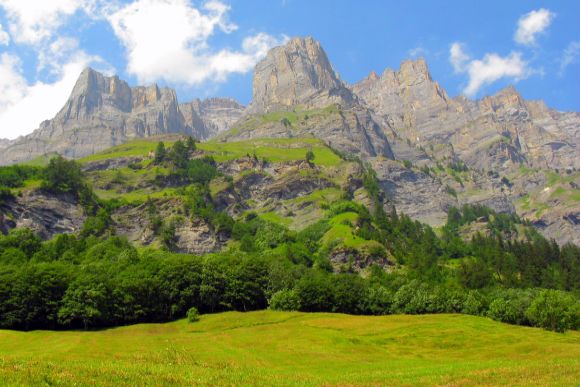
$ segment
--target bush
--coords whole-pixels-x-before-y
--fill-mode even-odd
[[[469,291],[463,303],[462,313],[472,315],[483,315],[486,309],[485,300],[479,292],[475,290],[471,290],[473,291]]]
[[[573,296],[557,290],[544,290],[535,298],[530,306],[526,311],[526,315],[530,322],[535,326],[559,332],[563,332],[568,329],[578,329],[580,322],[580,306],[577,300]]]
[[[529,325],[529,321],[526,315],[526,311],[529,307],[533,299],[533,293],[529,290],[508,289],[500,291],[494,295],[493,300],[489,305],[488,316],[495,320],[507,323],[521,325]]]
[[[45,170],[42,183],[42,188],[53,193],[71,193],[79,195],[82,190],[85,189],[82,172],[79,164],[73,160],[67,160],[60,156],[56,156],[50,160],[48,165]]]
[[[280,290],[272,295],[269,301],[269,308],[273,310],[282,311],[296,311],[300,309],[300,300],[298,295],[295,290]]]
[[[192,307],[188,309],[187,314],[187,318],[188,322],[193,323],[199,321],[200,317],[200,315],[198,310],[196,307]]]

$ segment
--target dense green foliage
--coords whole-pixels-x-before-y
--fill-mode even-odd
[[[573,245],[559,246],[528,230],[523,236],[517,231],[527,226],[516,216],[496,213],[484,207],[470,206],[450,210],[447,224],[439,234],[430,227],[395,211],[387,214],[383,209],[383,195],[373,170],[364,164],[361,180],[376,209],[373,214],[364,206],[348,199],[350,195],[325,206],[325,214],[319,221],[300,231],[293,231],[250,212],[236,220],[219,210],[209,190],[209,183],[220,174],[213,158],[199,153],[194,140],[176,141],[170,149],[159,143],[153,163],[168,172],[157,175],[156,184],[173,187],[184,203],[177,216],[162,220],[153,200],[147,202],[146,211],[164,250],[138,250],[125,239],[116,236],[111,224],[111,214],[120,202],[97,200],[76,162],[56,157],[43,169],[0,169],[0,181],[6,188],[22,186],[27,179],[39,178],[43,190],[60,195],[74,195],[86,208],[88,217],[79,235],[60,235],[44,243],[28,229],[18,229],[0,237],[0,327],[21,329],[50,328],[89,328],[137,323],[166,321],[186,316],[193,308],[203,314],[231,310],[245,311],[265,309],[381,315],[395,313],[463,313],[486,316],[508,323],[537,326],[555,330],[577,329],[580,323],[579,303],[574,293],[580,286],[580,248]],[[177,226],[187,218],[205,220],[215,233],[232,241],[222,252],[200,257],[175,253]],[[363,278],[352,261],[338,265],[331,260],[337,244],[324,238],[337,224],[349,227],[350,237],[368,246],[364,258],[372,262]],[[488,233],[477,233],[468,241],[461,234],[461,228],[474,222],[485,222]]]

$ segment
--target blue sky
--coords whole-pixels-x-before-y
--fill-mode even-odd
[[[220,0],[200,1],[178,0],[0,0],[0,137],[12,138],[33,131],[43,119],[51,118],[64,103],[80,71],[88,65],[110,74],[116,73],[132,85],[156,82],[176,88],[181,102],[198,97],[229,96],[247,104],[251,98],[252,69],[270,47],[281,44],[290,37],[311,35],[321,42],[336,70],[346,82],[353,83],[365,77],[372,69],[380,73],[386,68],[398,68],[401,61],[421,56],[427,60],[433,77],[453,96],[464,94],[478,99],[513,83],[526,99],[544,99],[548,105],[557,109],[580,111],[580,1],[429,1],[263,0]]]

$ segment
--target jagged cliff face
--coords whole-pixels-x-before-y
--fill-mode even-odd
[[[153,85],[148,87],[130,87],[127,83],[116,76],[108,77],[88,68],[80,76],[66,104],[53,119],[43,122],[39,128],[31,134],[5,145],[0,164],[8,164],[26,161],[47,153],[58,153],[66,157],[80,158],[133,139],[171,133],[181,133],[204,139],[226,128],[241,115],[243,107],[230,99],[197,100],[189,104],[179,104],[174,90]]]
[[[432,77],[424,60],[403,62],[399,71],[386,70],[380,76],[373,72],[365,79],[349,88],[336,74],[320,44],[311,38],[295,38],[283,46],[275,48],[256,66],[253,81],[253,101],[247,109],[231,99],[196,100],[179,104],[173,90],[156,86],[132,88],[116,77],[107,77],[88,69],[82,74],[66,104],[54,119],[45,122],[33,134],[12,142],[0,141],[1,164],[25,161],[49,152],[57,152],[70,157],[82,157],[135,138],[171,133],[188,134],[203,140],[217,136],[223,141],[270,137],[318,137],[332,148],[359,156],[373,167],[389,200],[399,211],[435,226],[443,224],[449,207],[470,203],[484,204],[500,212],[517,212],[535,223],[545,235],[562,243],[569,241],[580,243],[580,171],[580,114],[558,112],[537,101],[525,101],[512,86],[476,102],[463,97],[450,98],[445,91]],[[458,173],[450,171],[449,162],[464,162],[468,168]]]
[[[256,66],[253,81],[253,98],[246,115],[234,125],[235,130],[225,135],[225,139],[233,140],[264,137],[316,137],[322,139],[329,145],[341,151],[360,155],[364,157],[377,156],[394,157],[388,140],[382,129],[376,122],[367,108],[359,103],[357,99],[336,74],[319,42],[308,37],[291,39],[286,45],[275,48]],[[289,111],[288,118],[283,114],[274,115],[269,113]]]
[[[580,243],[580,205],[577,200],[580,162],[580,115],[576,113],[564,113],[549,109],[542,101],[525,101],[513,87],[509,87],[492,96],[475,101],[462,97],[450,98],[445,91],[432,77],[424,60],[402,62],[399,71],[387,70],[380,76],[373,72],[367,78],[352,86],[352,91],[376,113],[386,133],[396,138],[403,138],[415,151],[399,147],[392,141],[395,157],[422,165],[432,166],[436,163],[444,164],[449,160],[463,161],[470,167],[469,181],[454,186],[459,195],[456,203],[482,203],[502,211],[515,211],[534,222],[545,235],[562,243],[569,241]],[[441,189],[442,184],[453,185],[453,181],[436,184],[419,173],[404,180],[405,173],[394,173],[386,166],[376,165],[384,187],[393,197],[394,203],[403,211],[434,224],[440,223],[448,206],[453,202]],[[510,184],[502,184],[498,176],[509,177]],[[435,184],[426,191],[430,184]]]
[[[526,102],[513,87],[509,87],[490,97],[477,101],[472,101],[462,97],[451,99],[440,85],[432,79],[424,59],[402,62],[400,71],[387,70],[379,77],[374,73],[351,88],[354,92],[400,135],[421,146],[436,144],[450,144],[453,148],[453,153],[478,169],[500,169],[518,166],[522,163],[539,168],[580,168],[579,148],[580,116],[576,113],[562,113],[549,109],[541,102]]]
[[[253,98],[249,110],[253,113],[259,113],[283,110],[289,110],[298,105],[303,105],[306,109],[315,108],[323,108],[332,104],[338,104],[345,107],[352,105],[354,101],[353,95],[345,86],[334,71],[326,55],[319,42],[309,37],[303,39],[299,38],[292,39],[284,46],[276,47],[269,52],[266,58],[256,65],[253,81]]]
[[[189,103],[180,104],[179,108],[184,118],[186,126],[191,128],[195,128],[197,138],[203,140],[210,138],[232,127],[232,125],[242,117],[245,107],[233,99],[223,98],[212,98],[204,100],[196,99]]]

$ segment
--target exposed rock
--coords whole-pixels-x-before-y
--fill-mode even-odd
[[[158,216],[167,224],[175,223],[175,251],[192,254],[204,254],[219,250],[226,241],[226,237],[215,233],[207,223],[200,219],[183,216],[179,214],[183,205],[180,199],[173,198],[169,199],[158,199],[153,202]],[[148,204],[136,206],[124,206],[115,211],[112,217],[118,235],[126,236],[129,241],[142,246],[148,246],[157,242],[158,237],[153,230],[150,215],[147,208]]]
[[[326,55],[319,42],[307,36],[307,38],[292,38],[287,44],[270,50],[265,59],[259,62],[255,69],[253,83],[253,99],[248,111],[255,113],[260,113],[283,110],[289,110],[298,105],[303,105],[307,108],[322,108],[335,103],[345,107],[352,105],[354,98],[351,92],[345,86],[334,71]]]
[[[195,129],[197,139],[205,140],[231,128],[234,123],[241,118],[245,108],[233,99],[221,98],[209,98],[211,99],[201,100],[197,99],[189,103],[180,104],[179,107],[187,126]]]
[[[81,230],[86,218],[83,209],[72,195],[50,195],[37,190],[26,191],[20,196],[6,200],[0,206],[0,231],[6,233],[11,229],[16,227],[21,228],[30,228],[43,239],[49,239],[56,234],[69,233],[75,233]]]
[[[386,70],[381,77],[370,76],[352,87],[353,92],[363,100],[393,128],[397,134],[418,145],[451,144],[455,153],[475,168],[502,169],[523,163],[542,168],[579,168],[580,115],[576,113],[561,113],[547,108],[543,102],[526,102],[513,87],[509,87],[490,97],[477,101],[472,101],[462,97],[450,99],[444,89],[432,79],[424,59],[402,62],[400,71]]]
[[[334,72],[320,43],[311,38],[293,38],[286,45],[274,48],[268,53],[267,57],[257,64],[254,75],[253,88],[253,98],[248,110],[249,115],[234,125],[235,129],[226,135],[224,139],[232,140],[263,137],[319,137],[336,149],[344,152],[358,154],[364,157],[381,155],[392,158],[393,156],[388,140],[380,126],[376,123],[368,109],[360,105],[358,100]],[[278,111],[298,111],[303,119],[293,124],[287,119],[272,120],[266,113]]]
[[[394,264],[385,257],[375,257],[363,252],[354,249],[344,248],[339,248],[330,253],[329,258],[333,267],[334,271],[340,271],[346,269],[359,273],[363,270],[373,265],[377,265],[383,268]]]
[[[447,212],[449,208],[453,206],[457,207],[458,203],[456,198],[446,192],[445,187],[436,179],[426,174],[403,167],[399,162],[390,160],[378,159],[373,159],[371,163],[376,172],[381,186],[390,200],[395,206],[398,212],[406,214],[415,219],[419,219],[424,222],[434,226],[438,226],[444,223],[447,217]]]
[[[134,139],[170,133],[180,133],[203,139],[226,128],[239,117],[243,108],[232,100],[215,99],[179,105],[174,90],[153,85],[148,87],[131,87],[116,76],[108,77],[87,67],[81,74],[66,104],[54,118],[43,122],[38,129],[31,134],[13,141],[4,147],[0,164],[9,164],[26,161],[44,154],[55,152],[69,158],[80,158],[128,141]]]

